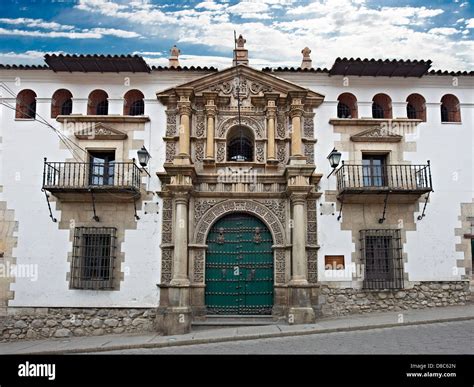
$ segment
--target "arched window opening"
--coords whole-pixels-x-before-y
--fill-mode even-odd
[[[94,90],[89,94],[88,103],[88,115],[108,115],[108,96],[106,92],[102,90]]]
[[[372,109],[372,117],[375,118],[392,119],[392,111],[391,100],[389,96],[381,93],[374,96],[373,100]]]
[[[234,127],[229,132],[227,143],[227,161],[233,161],[244,162],[253,161],[254,157],[254,139],[252,131],[248,128],[244,127]]]
[[[70,91],[65,89],[59,89],[54,93],[52,97],[51,108],[51,118],[55,118],[59,115],[70,115],[72,112],[72,95]]]
[[[418,119],[426,122],[426,106],[424,97],[418,94],[412,94],[407,97],[407,117],[410,119]]]
[[[356,97],[350,93],[342,93],[338,98],[337,114],[338,118],[358,118],[357,103]]]
[[[19,92],[17,96],[16,103],[16,112],[15,117],[21,119],[35,119],[36,115],[36,99],[37,95],[33,90],[26,89]]]
[[[442,97],[441,102],[441,122],[461,122],[461,118],[460,105],[459,101],[457,97],[451,94],[447,94]]]
[[[144,96],[142,92],[138,90],[129,90],[124,96],[124,107],[123,114],[128,115],[135,116],[144,114]]]

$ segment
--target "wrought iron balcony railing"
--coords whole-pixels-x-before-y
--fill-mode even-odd
[[[343,162],[342,166],[336,171],[337,181],[337,186],[339,193],[346,192],[363,192],[368,193],[372,192],[389,191],[401,193],[408,192],[406,193],[427,192],[432,191],[432,181],[429,161],[424,165],[402,165],[400,164],[382,165],[346,164]]]
[[[54,191],[94,190],[107,189],[140,191],[141,175],[139,167],[133,162],[119,162],[97,163],[73,162],[49,162],[45,159],[44,163],[43,180],[43,189]]]

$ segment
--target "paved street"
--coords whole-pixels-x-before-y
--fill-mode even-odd
[[[241,341],[150,349],[137,349],[103,352],[109,354],[474,354],[474,320],[466,321],[441,323],[413,326],[407,326],[360,331],[318,334],[300,336]]]

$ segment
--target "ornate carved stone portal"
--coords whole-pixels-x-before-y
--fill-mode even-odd
[[[160,298],[157,316],[157,328],[166,335],[188,332],[193,319],[204,319],[211,311],[206,306],[206,268],[211,268],[205,257],[209,254],[207,242],[219,250],[211,252],[215,263],[220,251],[228,255],[229,268],[222,266],[222,274],[213,268],[212,281],[223,281],[229,277],[229,286],[236,282],[236,289],[241,289],[241,281],[255,292],[242,296],[242,291],[236,292],[237,310],[269,310],[248,305],[250,298],[258,303],[258,295],[273,295],[272,315],[276,318],[287,318],[294,323],[314,322],[318,294],[317,273],[317,248],[316,200],[320,195],[316,187],[321,175],[315,173],[313,109],[321,104],[324,96],[244,65],[238,65],[228,69],[158,93],[157,97],[166,107],[166,159],[163,172],[157,173],[162,182],[163,211]],[[219,220],[234,214],[242,214],[241,219],[251,219],[240,226],[235,237],[252,236],[241,242],[251,252],[239,253],[239,242],[231,250],[226,244],[234,231],[223,226],[215,227]],[[271,236],[271,248],[264,253],[273,257],[272,276],[266,270],[265,284],[273,283],[273,289],[258,289],[259,251],[268,241],[261,238]],[[245,224],[261,224],[254,229],[245,229]],[[219,292],[213,292],[213,300],[219,304]],[[231,310],[218,305],[217,310]]]

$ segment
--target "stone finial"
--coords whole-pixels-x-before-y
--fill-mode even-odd
[[[303,69],[308,69],[312,68],[312,60],[310,56],[311,52],[311,50],[307,47],[306,47],[300,52],[304,55],[303,56],[302,62],[300,67]]]
[[[180,66],[179,61],[179,56],[181,52],[176,46],[175,44],[170,50],[169,65],[169,67],[178,67]]]
[[[240,64],[248,65],[249,64],[248,55],[248,50],[244,48],[246,41],[242,36],[243,35],[239,35],[239,37],[235,40],[237,46],[234,50],[234,53],[233,66]]]
[[[245,45],[246,41],[242,36],[241,33],[236,41],[237,45],[237,47],[242,48],[244,48],[244,43]]]

